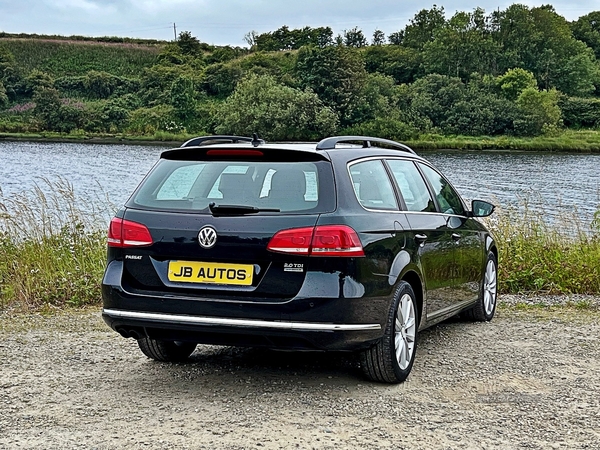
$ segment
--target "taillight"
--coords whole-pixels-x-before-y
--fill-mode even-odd
[[[111,221],[109,226],[107,243],[111,247],[130,247],[147,246],[153,243],[150,232],[145,225],[115,217]]]
[[[351,227],[342,225],[331,225],[327,226],[317,226],[313,235],[311,253],[312,256],[364,256],[362,244],[356,232]]]
[[[326,226],[309,227],[284,230],[277,232],[268,244],[267,249],[274,252],[311,256],[336,256],[357,257],[364,256],[364,251],[358,235],[351,227],[343,225],[328,225]]]
[[[270,241],[267,247],[267,249],[274,252],[287,253],[302,255],[309,255],[310,251],[310,245],[314,230],[314,227],[307,227],[305,228],[300,228],[284,230],[277,232]]]

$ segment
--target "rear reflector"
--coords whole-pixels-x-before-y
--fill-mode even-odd
[[[351,227],[343,225],[329,225],[322,226],[299,228],[283,230],[275,234],[268,244],[267,249],[274,252],[310,256],[328,256],[359,257],[364,256],[364,251],[358,235]]]
[[[108,232],[108,246],[113,247],[118,247],[122,248],[127,247],[135,247],[152,245],[153,241],[149,230],[145,225],[115,217],[111,221]]]

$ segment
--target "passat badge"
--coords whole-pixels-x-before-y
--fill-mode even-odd
[[[201,229],[200,230],[198,235],[199,245],[204,248],[207,249],[213,248],[216,243],[217,239],[217,233],[215,228],[211,226],[206,226]]]

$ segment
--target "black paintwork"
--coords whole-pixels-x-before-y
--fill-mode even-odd
[[[410,280],[417,295],[419,306],[420,330],[472,306],[479,296],[487,253],[496,249],[493,239],[485,228],[467,212],[464,216],[402,211],[368,211],[361,206],[355,194],[348,169],[348,163],[368,158],[404,158],[428,163],[419,156],[396,150],[356,147],[319,150],[315,148],[271,145],[258,146],[267,157],[282,161],[324,161],[331,166],[331,188],[324,194],[332,197],[331,207],[323,213],[289,214],[268,211],[249,214],[214,216],[207,210],[200,213],[148,210],[129,202],[116,216],[144,224],[150,229],[154,244],[148,247],[108,249],[108,262],[102,285],[104,309],[210,317],[335,324],[380,324],[379,331],[328,332],[282,331],[205,326],[175,325],[167,322],[119,319],[102,314],[109,326],[129,336],[140,336],[205,343],[333,350],[353,350],[369,346],[382,337],[395,286],[402,280]],[[290,228],[343,224],[356,230],[364,248],[365,257],[310,257],[267,252],[267,244],[277,231]],[[193,285],[188,283],[170,283],[165,275],[169,260],[179,260],[255,264],[255,274],[252,286]],[[206,145],[168,150],[162,158],[211,160],[205,153],[210,148],[256,148],[247,143]],[[198,232],[204,225],[213,225],[219,236],[217,244],[208,251],[198,245]],[[302,264],[303,272],[286,272],[285,264]],[[428,236],[422,245],[416,236],[422,234]],[[403,204],[398,188],[394,183],[399,204]]]

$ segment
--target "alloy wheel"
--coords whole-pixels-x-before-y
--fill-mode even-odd
[[[411,361],[415,346],[416,330],[416,315],[413,301],[410,295],[404,294],[401,298],[397,310],[395,322],[395,349],[396,359],[401,370],[405,370],[409,365]]]
[[[491,258],[487,263],[484,282],[484,306],[486,315],[491,315],[494,309],[496,301],[497,291],[497,271],[495,263]]]

